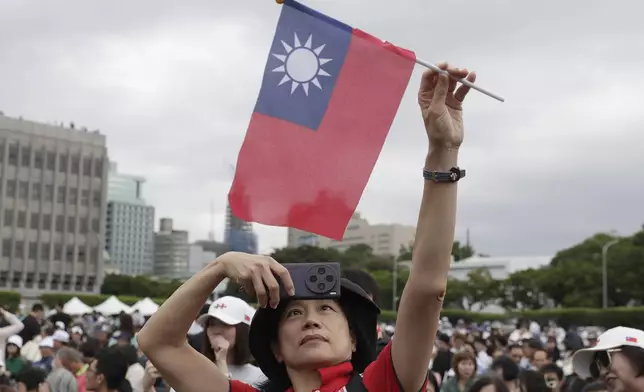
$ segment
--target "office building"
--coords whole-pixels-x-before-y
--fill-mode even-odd
[[[119,173],[116,163],[110,163],[108,178],[108,196],[106,219],[106,249],[110,256],[112,265],[122,274],[131,275],[145,275],[153,273],[154,225],[154,207],[147,205],[143,197],[142,190],[145,178],[137,176]]]
[[[258,247],[257,235],[253,232],[252,224],[234,216],[230,205],[227,205],[226,214],[226,220],[224,242],[229,248],[229,250],[255,254],[257,253]]]
[[[398,224],[380,224],[372,225],[357,212],[352,217],[346,229],[342,240],[338,241],[300,230],[289,228],[288,232],[287,247],[298,247],[303,245],[307,245],[328,248],[333,248],[344,251],[353,245],[364,244],[369,245],[373,250],[374,254],[384,256],[389,255],[394,256],[398,255],[402,246],[408,247],[414,240],[416,228],[412,226],[406,226]]]
[[[203,246],[196,244],[192,244],[189,248],[189,260],[188,271],[190,276],[191,276],[197,273],[207,265],[216,259],[218,255],[217,253],[210,251],[204,249]]]
[[[173,279],[179,279],[184,278],[189,275],[189,240],[188,231],[174,230],[172,219],[166,218],[161,218],[159,230],[155,235],[154,248],[154,273],[156,276]]]
[[[107,183],[107,153],[105,136],[96,131],[75,128],[73,124],[68,126],[46,124],[0,115],[0,290],[17,290],[27,299],[34,299],[44,292],[61,292],[88,293],[99,292],[103,277],[104,224]]]

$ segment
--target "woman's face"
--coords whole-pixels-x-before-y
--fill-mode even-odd
[[[294,300],[285,308],[280,321],[278,335],[278,343],[274,349],[274,353],[277,359],[284,362],[288,369],[317,369],[350,360],[352,354],[355,350],[355,342],[351,335],[347,319],[338,303],[332,300]]]
[[[458,370],[458,373],[462,379],[468,379],[472,377],[474,375],[475,365],[473,361],[469,359],[465,359],[465,360],[460,361],[457,366]]]
[[[485,386],[479,391],[482,392],[496,392],[496,388],[495,388],[494,384],[489,384]]]
[[[206,331],[208,338],[212,345],[214,345],[215,338],[218,336],[223,337],[229,344],[228,350],[232,349],[235,344],[236,338],[236,330],[235,326],[230,325],[226,324],[219,320],[211,317],[208,323]]]
[[[96,369],[97,361],[93,360],[90,364],[86,372],[86,389],[89,391],[94,391],[98,389],[104,381],[102,375],[96,373]]]
[[[7,351],[7,353],[11,355],[16,355],[14,354],[18,353],[18,348],[16,345],[12,344],[8,344],[6,347]]]

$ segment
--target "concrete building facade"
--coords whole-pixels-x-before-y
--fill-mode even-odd
[[[173,279],[181,279],[185,277],[189,274],[189,259],[190,255],[189,246],[189,238],[188,231],[174,230],[172,219],[166,218],[161,218],[159,230],[155,235],[154,248],[154,273],[156,276]]]
[[[291,228],[288,229],[287,247],[298,247],[304,245],[316,246],[326,248],[333,248],[343,251],[353,245],[364,244],[369,245],[373,250],[374,254],[383,256],[387,255],[396,256],[399,254],[401,246],[408,246],[414,242],[416,227],[397,224],[380,224],[372,225],[357,212],[355,212],[346,229],[342,240],[338,241],[300,230]]]
[[[17,290],[27,299],[36,297],[43,292],[58,292],[93,293],[99,291],[103,278],[104,225],[106,200],[108,159],[105,136],[96,131],[75,128],[71,123],[69,127],[34,122],[0,115],[0,290]]]
[[[142,191],[145,178],[137,176],[119,173],[115,163],[111,163],[109,171],[108,196],[106,219],[106,250],[110,254],[111,262],[122,274],[131,275],[145,275],[154,273],[154,207],[146,204]]]

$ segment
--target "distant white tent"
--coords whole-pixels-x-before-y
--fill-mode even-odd
[[[147,297],[134,304],[131,308],[131,313],[138,310],[142,315],[147,317],[152,315],[159,309],[159,305],[154,302],[153,300]]]
[[[94,307],[94,310],[104,315],[108,316],[117,315],[122,312],[131,313],[130,307],[125,304],[115,297],[116,296],[111,296],[106,300],[102,303]]]
[[[74,297],[64,304],[63,308],[63,312],[68,314],[72,316],[85,315],[83,314],[93,313],[93,309],[89,306],[84,303],[77,297]]]

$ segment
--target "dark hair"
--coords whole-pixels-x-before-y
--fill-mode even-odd
[[[582,392],[594,392],[605,391],[607,390],[607,386],[601,381],[596,381],[591,383],[587,384],[583,387]]]
[[[127,362],[128,366],[128,367],[134,364],[139,362],[139,360],[137,350],[134,346],[130,345],[124,345],[122,346],[117,346],[119,350],[121,350]]]
[[[244,365],[251,362],[252,358],[249,343],[249,331],[250,327],[244,323],[240,323],[234,326],[235,330],[235,343],[232,349],[233,353],[232,358],[232,365]],[[207,330],[210,322],[213,318],[210,317],[204,329],[202,347],[202,354],[208,358],[211,362],[215,363],[215,354],[208,337]]]
[[[492,384],[495,388],[496,392],[510,392],[506,384],[500,378],[492,376],[482,376],[473,383],[468,390],[468,392],[479,392],[485,387]]]
[[[129,366],[127,358],[118,346],[113,346],[102,350],[96,355],[96,373],[104,376],[108,389],[113,390],[117,390],[120,392],[133,392],[130,383],[126,380],[126,376]]]
[[[342,277],[347,279],[359,286],[364,291],[371,296],[373,301],[377,304],[379,304],[380,288],[377,282],[372,275],[368,272],[363,270],[357,269],[346,269],[342,271]]]
[[[97,341],[93,339],[83,342],[79,347],[79,351],[83,354],[84,358],[92,358],[96,357],[96,355],[99,349],[99,346]]]
[[[621,346],[621,352],[628,360],[635,371],[637,377],[644,375],[644,349],[638,347],[630,346]]]
[[[542,349],[543,347],[542,343],[537,339],[533,338],[522,341],[525,347],[526,346],[532,349],[536,350],[538,349]]]
[[[40,384],[44,382],[46,378],[46,372],[42,369],[31,366],[27,366],[20,371],[14,378],[19,383],[23,383],[28,391],[31,390],[36,390]]]
[[[131,315],[125,313],[121,313],[119,316],[119,330],[122,332],[126,332],[130,334],[130,336],[134,336],[134,328],[133,319]]]
[[[523,350],[523,347],[521,345],[517,344],[512,344],[507,347],[507,351],[509,352],[515,349],[519,349]]]
[[[40,303],[34,303],[31,309],[32,312],[43,312],[44,310],[44,308],[42,304]]]
[[[501,356],[493,361],[491,368],[495,370],[501,370],[502,378],[505,382],[513,381],[518,379],[520,370],[517,364],[510,358],[506,356]]]
[[[550,392],[550,388],[548,387],[542,374],[536,371],[530,370],[522,370],[519,376],[519,381],[521,386],[521,390],[525,392]]]
[[[556,377],[560,380],[563,380],[564,376],[563,369],[557,365],[553,363],[549,363],[541,367],[540,371],[542,374],[549,373],[554,373],[558,376]]]
[[[457,377],[460,377],[460,374],[458,370],[458,366],[460,362],[468,360],[473,362],[474,366],[474,376],[478,368],[475,354],[469,351],[460,351],[453,356],[452,363],[452,367]]]

